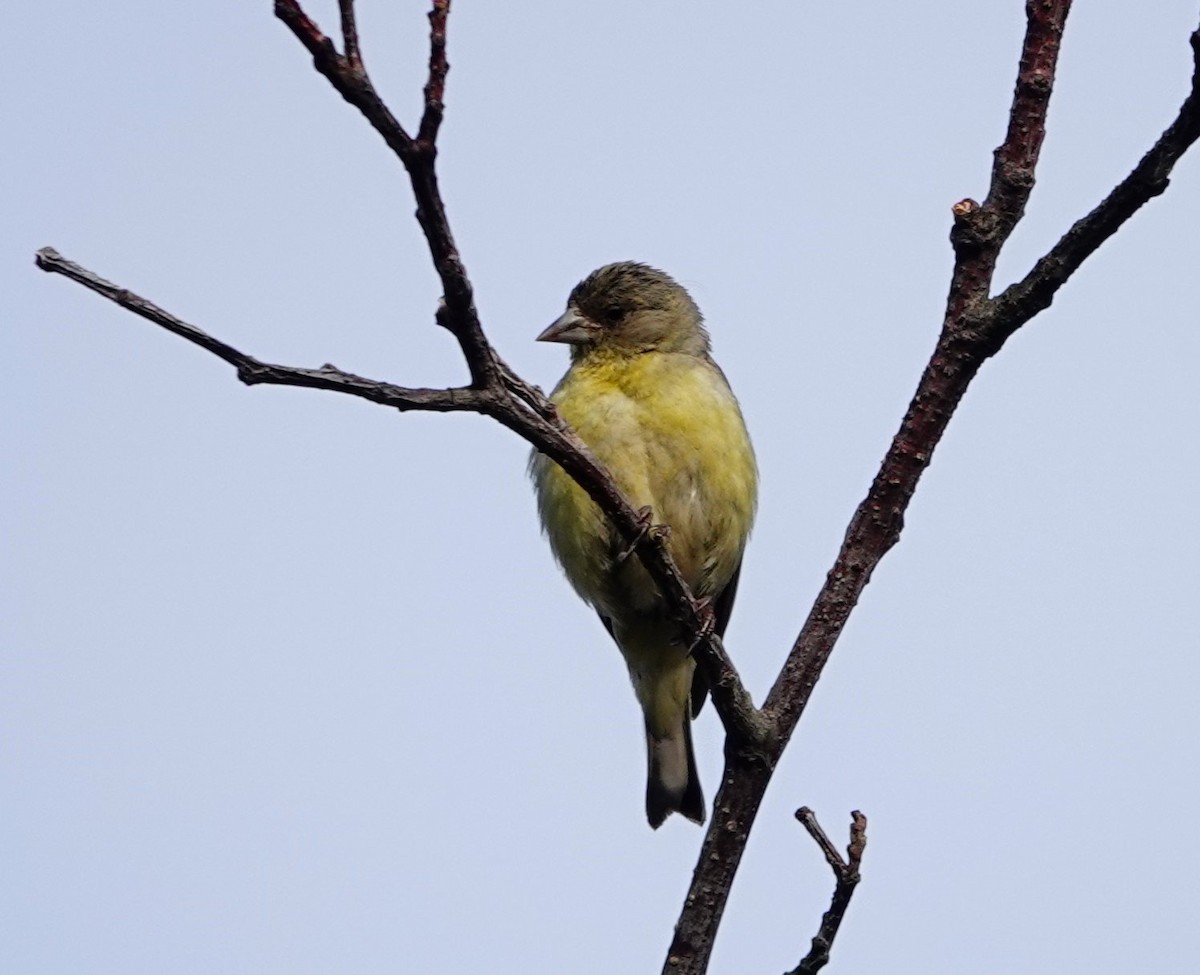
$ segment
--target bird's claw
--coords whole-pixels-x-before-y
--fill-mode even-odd
[[[644,506],[637,512],[637,517],[640,527],[638,533],[631,543],[615,556],[615,564],[620,567],[635,551],[644,538],[649,534],[655,537],[665,539],[669,537],[670,529],[667,525],[655,526],[652,522],[653,511],[650,506]]]

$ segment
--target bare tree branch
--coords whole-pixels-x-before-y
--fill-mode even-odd
[[[346,60],[351,69],[360,72],[364,71],[359,44],[354,5],[354,0],[339,0],[339,6],[343,39],[343,53]]]
[[[1045,125],[1063,31],[1072,0],[1026,0],[1027,25],[1005,140],[995,151],[989,193],[982,207],[970,199],[960,203],[954,212],[956,218],[951,237],[955,254],[947,319],[963,320],[988,299],[999,252],[1021,219],[1035,182],[1035,172],[1045,133]]]
[[[101,277],[62,256],[52,248],[46,247],[36,252],[35,263],[44,271],[63,275],[141,317],[158,325],[215,355],[235,367],[239,379],[247,385],[269,384],[313,388],[345,393],[402,411],[421,410],[441,412],[464,411],[484,412],[484,396],[477,390],[467,387],[436,389],[403,387],[354,375],[327,364],[317,369],[276,365],[263,362],[215,338],[199,328],[176,317],[148,300]]]
[[[1130,178],[1139,190],[1116,190],[1096,212],[1076,225],[1013,292],[988,299],[998,251],[1021,217],[1032,186],[1063,28],[1070,0],[1029,0],[1023,53],[1005,141],[997,151],[991,191],[983,207],[969,199],[955,205],[951,239],[956,257],[942,331],[897,433],[866,496],[853,515],[838,556],[762,709],[775,733],[766,755],[727,744],[725,773],[713,806],[717,810],[704,841],[663,970],[666,975],[701,975],[706,972],[716,933],[755,817],[776,764],[808,702],[844,625],[879,562],[899,539],[907,506],[954,412],[981,365],[1045,303],[1065,278],[1131,214],[1152,196],[1144,187],[1162,186],[1173,162],[1196,140],[1200,69],[1175,122]],[[1195,33],[1190,39],[1194,52],[1200,44]]]
[[[372,124],[403,165],[411,182],[421,225],[445,295],[435,319],[456,337],[471,374],[469,386],[440,389],[408,388],[359,377],[328,366],[309,369],[265,364],[45,248],[36,255],[39,268],[65,276],[234,365],[242,382],[302,386],[346,393],[401,410],[469,410],[495,418],[559,464],[604,511],[673,607],[704,671],[727,732],[724,769],[712,816],[663,972],[704,974],[733,880],[767,785],[841,632],[877,564],[899,539],[905,510],[952,416],[980,366],[1024,323],[1046,306],[1075,269],[1140,206],[1165,190],[1172,166],[1200,135],[1200,31],[1190,38],[1197,62],[1191,93],[1172,124],[1131,174],[1092,213],[1075,224],[1025,278],[994,299],[990,297],[998,255],[1025,211],[1032,190],[1069,0],[1027,0],[1027,26],[1006,136],[995,156],[990,188],[983,205],[965,199],[953,207],[954,266],[941,334],[898,431],[863,502],[851,518],[840,552],[761,710],[757,710],[711,626],[711,612],[696,602],[671,559],[663,532],[646,530],[645,522],[540,390],[517,376],[496,353],[483,332],[474,303],[472,287],[450,229],[439,189],[435,165],[447,74],[446,32],[451,0],[433,0],[423,113],[414,139],[386,106],[371,83],[361,56],[353,0],[339,0],[342,53],[294,0],[274,0],[276,14],[311,54],[316,70]],[[811,950],[795,972],[812,972],[823,966],[857,878],[865,839],[866,818],[855,812],[848,860],[843,861],[808,810],[797,814],[823,850],[839,879],[833,901]]]
[[[815,813],[809,807],[802,807],[794,814],[821,849],[835,876],[836,884],[830,907],[823,915],[819,931],[812,941],[810,951],[788,975],[812,975],[828,964],[833,943],[844,918],[855,889],[861,879],[860,868],[867,841],[866,832],[867,818],[857,809],[851,813],[850,841],[847,850],[847,856],[844,860],[816,819]]]
[[[1189,36],[1193,54],[1193,84],[1175,119],[1127,177],[1092,211],[1073,225],[1044,257],[1038,260],[1025,278],[1006,289],[995,300],[995,327],[1004,339],[1039,312],[1049,306],[1058,290],[1094,251],[1111,236],[1143,205],[1166,190],[1172,170],[1182,156],[1200,137],[1200,29]]]
[[[446,31],[450,0],[435,0],[428,16],[430,21],[430,49],[428,79],[424,89],[425,106],[418,133],[418,142],[431,148],[435,145],[444,113],[444,100],[445,80],[449,67],[446,56]]]
[[[995,150],[990,188],[979,219],[994,222],[987,243],[987,264],[992,271],[1000,250],[1024,214],[1026,205],[1035,183],[1035,173],[1045,135],[1046,120],[1065,23],[1072,0],[1026,0],[1027,25],[1006,135],[1002,144]]]
[[[440,278],[447,310],[443,323],[459,342],[475,386],[493,385],[499,368],[482,330],[474,304],[472,288],[448,224],[435,170],[436,148],[434,141],[442,118],[442,98],[448,65],[445,57],[446,29],[450,0],[437,0],[431,13],[430,66],[421,138],[414,140],[382,101],[361,63],[357,67],[337,52],[332,42],[304,12],[296,0],[275,0],[275,14],[287,25],[314,57],[314,66],[348,102],[357,108],[396,154],[408,173],[417,205],[416,216],[426,238],[434,265]],[[343,9],[352,8],[352,0],[341,0]]]

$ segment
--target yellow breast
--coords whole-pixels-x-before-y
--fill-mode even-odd
[[[740,562],[756,507],[757,475],[753,453],[738,405],[719,369],[706,358],[676,353],[649,352],[636,355],[590,355],[577,360],[551,396],[563,415],[606,467],[635,507],[650,506],[655,524],[669,524],[671,553],[695,594],[702,596],[723,589]],[[543,525],[557,558],[578,593],[606,615],[617,620],[629,612],[653,609],[658,596],[635,558],[617,567],[613,558],[623,548],[593,502],[555,463],[536,453],[530,461]]]

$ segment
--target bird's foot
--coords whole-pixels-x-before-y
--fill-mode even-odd
[[[656,537],[665,539],[669,537],[670,527],[665,525],[657,526],[653,525],[652,519],[653,513],[650,506],[643,506],[638,512],[639,531],[634,540],[615,557],[615,565],[620,566],[632,556],[638,546],[647,535],[651,534]]]

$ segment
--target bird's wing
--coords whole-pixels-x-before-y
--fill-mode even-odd
[[[714,599],[713,606],[715,632],[719,637],[723,637],[730,619],[740,577],[741,559],[737,565],[727,584]],[[699,714],[707,698],[709,687],[701,669],[697,668],[694,674],[691,691],[691,708],[693,717]]]
[[[718,636],[723,637],[730,619],[738,585],[741,566],[740,558],[728,582],[714,600],[715,630]]]
[[[597,614],[609,635],[616,642],[613,625],[610,619],[602,613],[598,612]]]

